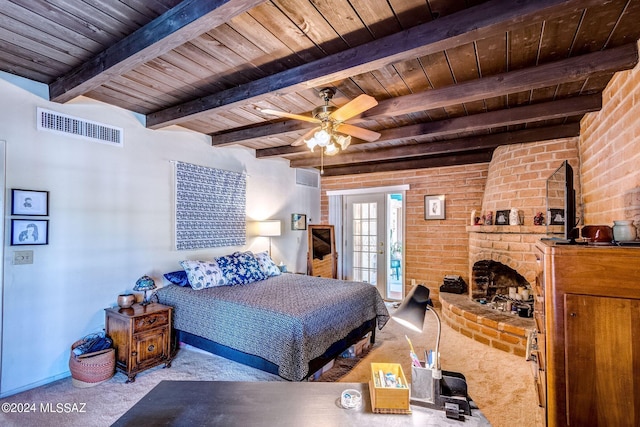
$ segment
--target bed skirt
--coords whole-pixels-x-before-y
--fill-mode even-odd
[[[180,330],[175,330],[175,338],[177,342],[182,342],[189,345],[254,368],[276,375],[278,375],[278,366],[272,362],[258,356],[246,353],[196,335]],[[366,333],[371,333],[370,340],[372,346],[375,342],[376,319],[374,318],[354,329],[344,338],[334,343],[320,356],[314,359],[309,362],[309,370],[304,380],[312,375],[330,361],[334,359],[352,345],[359,341]]]

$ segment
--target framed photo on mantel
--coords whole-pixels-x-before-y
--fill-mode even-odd
[[[496,212],[495,225],[509,225],[510,223],[509,218],[510,210],[500,210]]]

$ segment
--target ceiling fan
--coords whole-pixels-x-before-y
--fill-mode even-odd
[[[311,117],[269,109],[257,108],[263,113],[281,117],[305,121],[318,124],[319,126],[310,130],[295,141],[290,145],[295,146],[306,144],[313,153],[315,146],[320,146],[324,154],[333,155],[339,153],[338,144],[343,151],[349,146],[352,136],[370,142],[375,141],[380,137],[380,133],[348,124],[344,122],[377,105],[375,98],[365,94],[360,95],[339,108],[328,105],[335,94],[335,88],[322,88],[318,95],[324,100],[325,104],[314,109]]]

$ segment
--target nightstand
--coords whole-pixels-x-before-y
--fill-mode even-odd
[[[171,345],[171,331],[172,307],[156,303],[152,303],[145,306],[136,303],[130,308],[121,308],[117,307],[105,309],[106,334],[111,337],[116,353],[116,369],[128,376],[127,383],[135,381],[135,377],[139,372],[164,363],[166,368],[170,367],[172,358]]]

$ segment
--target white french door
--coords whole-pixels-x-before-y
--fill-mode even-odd
[[[346,211],[344,226],[345,232],[343,237],[344,273],[346,279],[369,283],[377,287],[384,299],[387,295],[386,266],[387,243],[386,236],[385,194],[347,195],[344,200]]]

